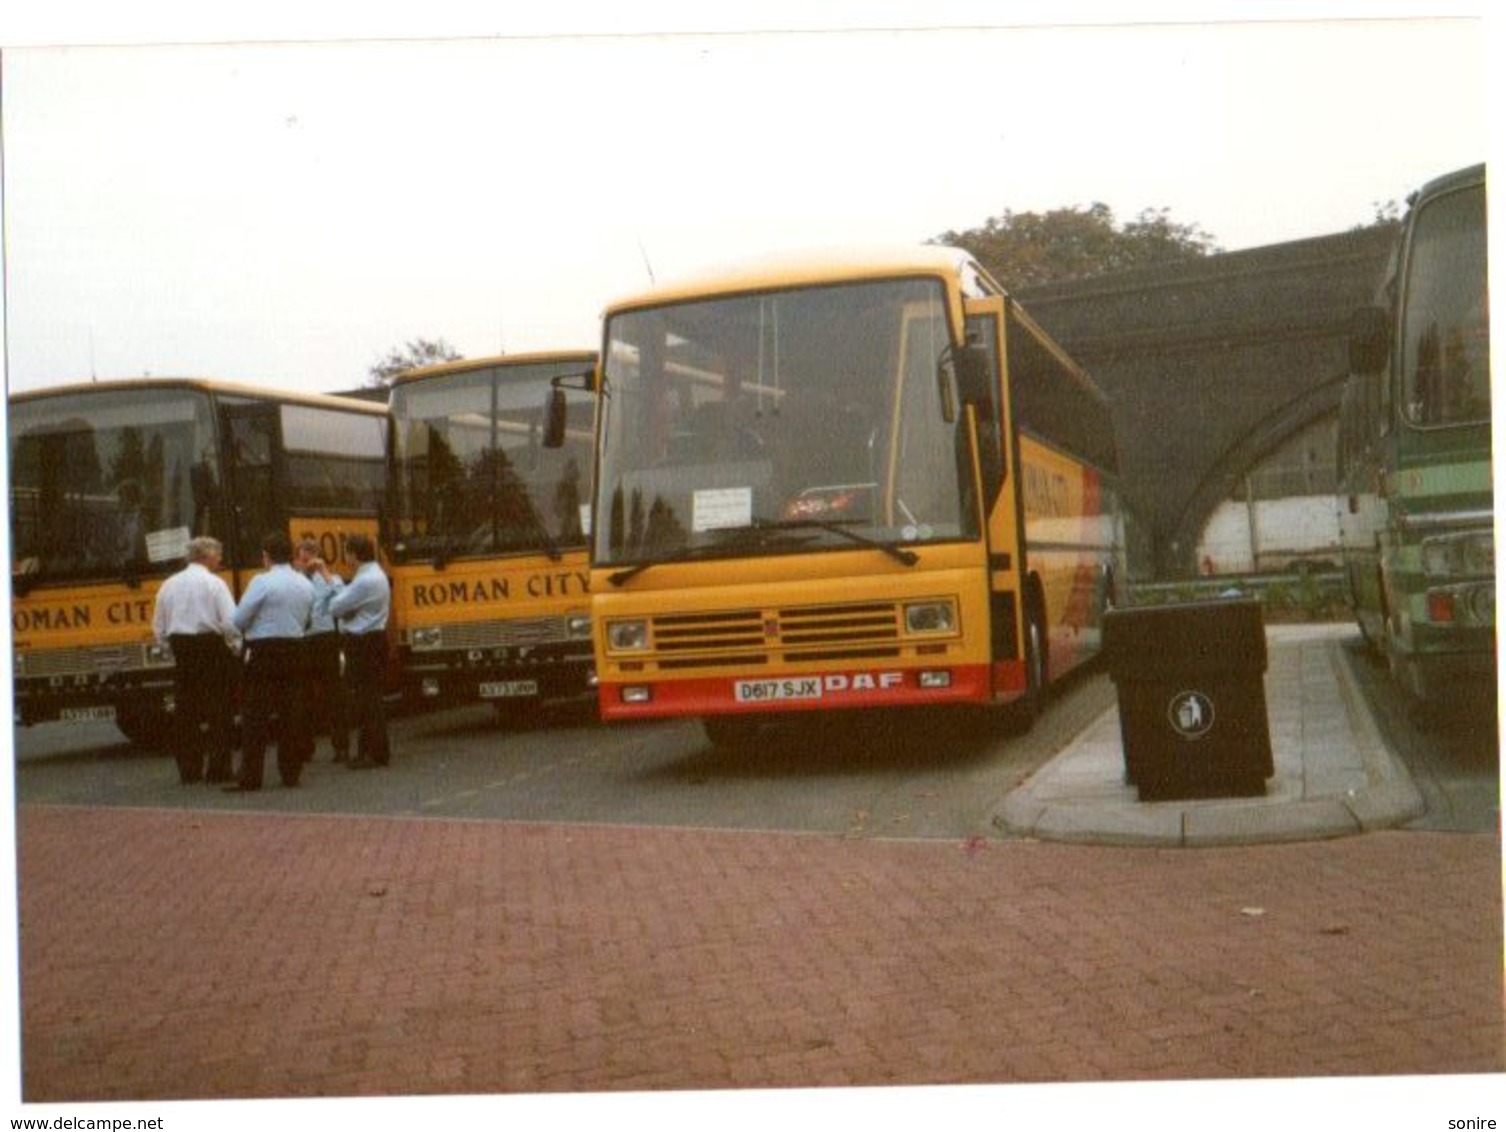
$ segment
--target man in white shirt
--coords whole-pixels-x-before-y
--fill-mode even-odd
[[[228,586],[217,574],[223,550],[219,540],[202,536],[188,542],[188,565],[162,583],[156,597],[153,626],[156,639],[171,646],[175,664],[175,701],[174,754],[182,783],[229,781],[232,776],[232,727],[238,667],[234,653],[240,638],[233,622],[234,602]],[[205,730],[207,734],[207,767],[205,760]]]

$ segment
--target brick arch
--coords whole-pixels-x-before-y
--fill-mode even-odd
[[[1201,480],[1188,491],[1182,514],[1171,527],[1172,554],[1177,573],[1197,572],[1196,549],[1207,523],[1217,508],[1231,497],[1250,471],[1311,424],[1337,412],[1345,379],[1341,375],[1319,383],[1276,410],[1252,429],[1235,439],[1228,449],[1211,464]]]
[[[1203,524],[1245,471],[1283,440],[1337,406],[1347,362],[1347,332],[1354,309],[1371,301],[1385,268],[1393,237],[1390,229],[1374,228],[1203,258],[1192,263],[1021,290],[1017,297],[1038,321],[1089,371],[1108,395],[1119,439],[1122,492],[1138,529],[1132,571],[1138,578],[1175,579],[1196,575],[1196,546]]]

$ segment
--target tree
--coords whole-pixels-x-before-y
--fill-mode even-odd
[[[1368,224],[1355,225],[1354,231],[1367,230],[1373,228],[1388,228],[1399,232],[1402,222],[1402,207],[1394,198],[1389,200],[1372,202],[1374,213],[1372,221]]]
[[[371,366],[366,383],[368,387],[381,387],[389,385],[394,377],[408,370],[422,366],[458,360],[463,356],[442,337],[434,339],[417,338],[407,341],[402,348],[389,350],[387,356]]]
[[[1173,222],[1166,209],[1144,209],[1137,218],[1119,227],[1109,206],[1096,202],[1086,208],[1078,206],[1056,209],[1044,213],[1007,211],[985,221],[982,227],[961,232],[947,231],[932,241],[967,249],[999,281],[1012,290],[1051,282],[1072,280],[1137,268],[1187,262],[1219,251],[1212,237],[1195,225]]]

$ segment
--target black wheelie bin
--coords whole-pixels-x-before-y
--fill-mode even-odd
[[[1107,667],[1117,692],[1127,782],[1135,786],[1142,801],[1264,795],[1266,780],[1274,774],[1264,682],[1268,656],[1260,603],[1243,599],[1222,599],[1184,604],[1111,610],[1105,615],[1103,645]]]

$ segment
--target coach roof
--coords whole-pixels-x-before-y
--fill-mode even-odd
[[[573,350],[543,351],[462,359],[422,366],[403,371],[394,376],[390,384],[394,387],[416,380],[421,380],[446,375],[468,373],[485,369],[519,367],[527,365],[571,364],[593,367],[598,357],[593,350]]]
[[[327,408],[338,408],[384,416],[387,412],[386,405],[329,393],[311,393],[204,377],[151,377],[147,378],[125,378],[101,381],[80,382],[12,393],[7,400],[15,404],[67,395],[102,395],[157,390],[189,390],[233,397],[240,397]]]
[[[925,275],[956,278],[967,295],[1002,294],[1003,290],[964,249],[935,245],[905,245],[896,247],[842,247],[772,255],[714,267],[625,296],[609,304],[608,311],[654,306],[689,299],[863,280]]]

